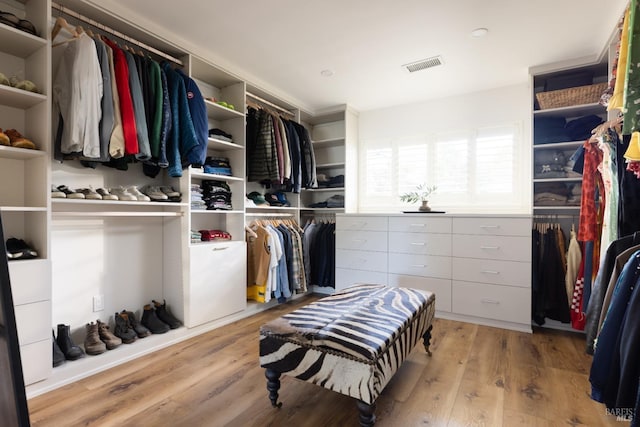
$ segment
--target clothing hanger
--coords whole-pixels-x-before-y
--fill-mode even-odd
[[[54,26],[51,33],[51,40],[54,40],[62,29],[64,29],[74,37],[72,39],[57,43],[51,46],[54,47],[64,44],[68,43],[69,41],[74,40],[79,37],[79,35],[75,28],[70,25],[63,17],[57,17]]]
[[[250,228],[250,227],[245,225],[245,231],[252,237],[257,238],[258,236],[255,232],[255,231]]]

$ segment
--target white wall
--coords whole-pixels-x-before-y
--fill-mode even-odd
[[[359,116],[359,151],[362,152],[368,141],[379,141],[386,138],[397,139],[457,130],[471,129],[519,122],[522,130],[521,145],[521,160],[518,168],[522,171],[523,181],[522,188],[523,198],[529,206],[523,206],[523,213],[530,213],[531,193],[531,89],[527,83],[430,101],[361,112]]]

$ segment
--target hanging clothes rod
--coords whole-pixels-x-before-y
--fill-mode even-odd
[[[555,215],[551,214],[549,215],[535,215],[534,214],[533,219],[538,220],[545,220],[564,219],[579,219],[579,215],[575,215],[561,214]]]
[[[260,97],[247,91],[246,94],[247,98],[251,98],[259,103],[264,104],[279,111],[284,113],[293,117],[296,115],[292,112]]]
[[[286,217],[290,218],[295,216],[294,214],[282,213],[251,213],[247,212],[245,216],[256,217]]]
[[[181,66],[184,65],[182,61],[153,47],[132,38],[116,30],[106,26],[92,19],[82,15],[62,5],[52,2],[52,9],[55,9],[69,16],[84,22],[90,25],[114,36],[125,41],[136,45],[141,48]]]

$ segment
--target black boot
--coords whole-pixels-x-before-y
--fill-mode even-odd
[[[71,338],[70,331],[70,325],[57,324],[57,329],[58,332],[56,341],[61,350],[64,354],[67,360],[76,360],[84,356],[84,353],[80,346],[75,345]]]
[[[114,335],[120,338],[124,344],[128,344],[132,343],[138,338],[136,333],[130,324],[128,317],[126,313],[121,314],[116,312],[114,317],[115,321]]]
[[[64,353],[62,351],[56,341],[55,334],[55,333],[52,329],[53,354],[53,367],[57,367],[64,363],[66,361]]]
[[[173,316],[166,308],[166,300],[163,300],[163,305],[156,301],[154,299],[152,302],[154,303],[157,317],[163,322],[169,325],[170,328],[173,329],[179,328],[181,325],[180,321]]]
[[[139,338],[143,338],[151,335],[151,331],[139,322],[137,320],[134,313],[131,311],[122,310],[121,314],[126,314],[128,318],[129,322],[131,326],[134,330]]]
[[[168,324],[165,323],[158,318],[154,309],[150,304],[144,305],[144,309],[141,322],[146,328],[147,328],[154,334],[160,334],[168,332],[170,328]]]

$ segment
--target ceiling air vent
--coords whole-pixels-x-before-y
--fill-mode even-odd
[[[436,56],[429,58],[425,59],[402,65],[405,70],[411,73],[438,66],[443,64],[442,56]]]

